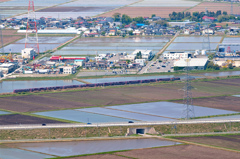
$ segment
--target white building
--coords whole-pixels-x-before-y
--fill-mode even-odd
[[[72,74],[76,73],[75,70],[76,69],[72,66],[60,66],[59,68],[59,72],[63,73],[64,74]]]
[[[120,56],[120,60],[127,60],[134,61],[136,56],[137,55],[126,55],[121,57]]]
[[[137,59],[136,58],[135,63],[139,63],[140,66],[145,66],[146,59]]]
[[[83,65],[84,60],[75,60],[74,63],[76,65],[82,67]]]
[[[0,72],[0,78],[3,77],[3,73],[1,69]]]
[[[191,57],[192,54],[188,52],[167,52],[169,53],[164,53],[163,55],[164,59],[185,59]]]
[[[3,74],[5,74],[13,72],[15,69],[15,65],[12,63],[4,63],[0,65],[0,72],[1,70]]]
[[[188,63],[187,60],[188,59],[184,59],[176,60],[174,63],[174,67],[184,68],[188,66],[190,70],[195,69],[201,70],[205,70],[208,62],[208,58],[190,58]]]
[[[26,48],[22,50],[21,53],[23,59],[28,59],[32,60],[34,56],[35,58],[36,54],[36,53],[34,49],[32,48]]]
[[[204,29],[202,32],[203,35],[208,35],[206,34],[213,35],[215,33],[213,29],[209,28],[208,29]]]
[[[169,22],[169,25],[173,27],[176,26],[185,27],[186,25],[195,23],[195,21],[191,21],[187,20],[183,22]]]
[[[136,50],[131,54],[136,56],[139,52],[141,52],[142,58],[143,59],[148,59],[152,56],[153,56],[152,50]]]

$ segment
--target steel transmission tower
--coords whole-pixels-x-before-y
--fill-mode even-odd
[[[183,100],[184,104],[183,117],[186,121],[187,120],[195,117],[194,108],[192,104],[192,95],[191,91],[192,87],[191,84],[191,80],[189,76],[189,65],[190,59],[186,59],[186,63],[187,65],[186,70],[186,74],[185,85],[183,91],[184,89],[184,96]]]
[[[37,52],[35,53],[39,53],[39,45],[38,41],[37,26],[35,11],[34,6],[34,1],[29,1],[28,10],[28,15],[26,31],[25,48],[32,48]],[[30,34],[31,34],[34,33],[34,36],[30,36]]]
[[[231,15],[233,15],[233,0],[231,0]]]
[[[0,48],[1,46],[1,52],[4,53],[4,46],[3,41],[2,28],[0,26],[0,32],[1,44]],[[0,16],[0,22],[2,19],[1,14]]]
[[[205,27],[208,31],[208,33],[205,40],[205,35],[203,38],[202,46],[202,50],[208,50],[209,54],[211,50],[210,45],[209,30],[209,26],[208,22],[205,22]],[[205,15],[208,16],[208,11],[206,7],[205,10]]]

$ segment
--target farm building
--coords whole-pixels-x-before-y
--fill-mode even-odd
[[[136,50],[131,54],[136,56],[139,52],[141,52],[142,58],[143,59],[148,59],[153,56],[152,50]]]
[[[1,70],[3,74],[5,74],[13,72],[15,69],[15,64],[11,63],[4,63],[0,65],[0,72]]]
[[[188,66],[190,70],[195,69],[201,70],[205,70],[208,62],[208,58],[191,58],[193,59],[189,59],[189,61],[188,65],[186,59],[184,59],[176,60],[174,63],[174,67],[183,68],[183,69],[187,67]]]
[[[190,57],[191,57],[192,54],[188,52],[167,52],[169,53],[164,53],[163,55],[164,59],[186,59]]]
[[[35,55],[36,57],[36,53],[34,49],[32,48],[26,48],[21,51],[22,57],[24,59],[28,59],[32,60],[34,57]]]

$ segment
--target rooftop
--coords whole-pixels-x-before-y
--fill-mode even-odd
[[[188,66],[190,67],[201,66],[205,66],[208,60],[208,58],[191,58],[190,60],[189,58],[189,62]],[[178,60],[174,62],[174,66],[182,67],[186,67],[187,65],[186,59],[180,59],[182,60]]]

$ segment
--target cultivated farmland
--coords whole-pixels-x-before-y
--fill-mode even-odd
[[[240,150],[240,135],[230,135],[226,136],[210,136],[194,137],[187,137],[177,138],[181,140],[188,141],[198,143],[209,145],[221,147],[227,148],[231,149]]]
[[[156,14],[154,15],[159,16],[164,18],[168,18],[170,13],[174,12],[173,11],[177,12],[181,12],[187,9],[187,7],[134,7],[130,6],[132,7],[125,7],[111,11],[105,13],[100,16],[112,17],[114,13],[117,13],[124,14],[128,15],[133,18],[142,16],[143,17],[151,17],[152,14]]]
[[[240,101],[238,97],[228,96],[220,96],[222,97],[218,97],[202,98],[194,99],[193,102],[194,105],[206,107],[221,109],[236,111],[240,111]],[[178,100],[180,101],[175,101],[173,102],[182,103],[182,100]]]
[[[0,109],[2,109],[20,112],[31,112],[51,110],[56,110],[73,108],[77,108],[97,106],[118,105],[132,103],[146,102],[150,102],[164,100],[182,99],[184,93],[182,89],[184,87],[184,83],[172,83],[160,84],[157,83],[153,84],[125,86],[100,88],[92,89],[88,89],[70,92],[62,92],[46,94],[41,94],[22,96],[4,97],[0,98],[1,106],[0,104]],[[227,80],[192,82],[192,86],[195,88],[192,91],[193,97],[204,97],[222,95],[231,95],[240,94],[240,84],[239,86],[240,79],[227,79]],[[231,98],[227,98],[230,100]]]
[[[239,158],[239,153],[235,152],[231,152],[222,150],[215,149],[203,147],[192,145],[180,145],[178,146],[174,146],[158,148],[142,149],[123,152],[118,152],[115,154],[120,155],[121,155],[133,158],[146,159],[155,159],[161,157],[161,158],[170,159],[178,159],[180,158],[191,159],[193,158],[198,159],[202,158],[207,159],[214,159],[216,158],[221,159],[230,158],[235,159]]]
[[[0,125],[4,125],[17,124],[15,125],[20,124],[38,124],[47,123],[45,124],[50,123],[63,123],[63,122],[47,119],[41,118],[30,116],[18,114],[12,114],[8,115],[1,115],[0,118]]]
[[[216,3],[208,2],[204,2],[196,6],[189,10],[187,11],[192,12],[205,12],[206,7],[208,9],[206,10],[213,12],[213,11],[215,12],[219,10],[223,11],[227,11],[228,14],[232,13],[231,12],[231,4],[229,3]],[[233,7],[233,14],[239,14],[240,8],[240,6],[238,4],[234,4]]]

